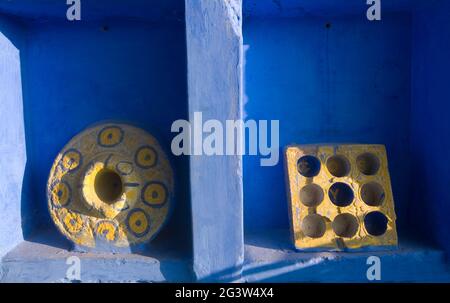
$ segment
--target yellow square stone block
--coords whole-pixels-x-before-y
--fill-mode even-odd
[[[295,247],[302,250],[347,250],[367,248],[381,248],[397,246],[396,217],[387,160],[386,150],[383,145],[329,145],[296,145],[288,146],[285,150],[285,165],[286,169],[291,230]]]

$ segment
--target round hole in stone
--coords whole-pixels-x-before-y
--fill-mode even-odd
[[[334,176],[337,177],[343,177],[349,174],[351,166],[349,161],[345,156],[339,155],[334,155],[329,158],[326,163],[328,171]]]
[[[364,184],[361,189],[361,198],[367,205],[372,206],[380,206],[384,201],[385,197],[385,193],[383,188],[379,183],[375,182],[370,182],[365,184]]]
[[[305,177],[313,177],[318,175],[320,171],[321,164],[318,158],[315,157],[310,155],[307,155],[300,158],[297,163],[297,168],[300,174]]]
[[[322,189],[319,185],[315,184],[309,184],[305,186],[300,190],[300,200],[305,206],[309,207],[313,207],[317,206],[322,202],[324,198],[324,194]]]
[[[323,217],[317,214],[310,214],[304,218],[302,222],[301,227],[302,230],[305,235],[311,238],[319,238],[323,236],[325,234],[326,230],[326,225],[325,221]]]
[[[335,217],[334,221],[332,222],[332,226],[333,230],[337,236],[347,238],[351,238],[357,233],[358,229],[359,226],[358,221],[353,215],[345,213],[346,214],[341,214]]]
[[[336,205],[336,206],[343,207],[350,205],[353,201],[354,199],[354,195],[353,191],[350,186],[345,183],[340,182],[336,182],[338,183],[335,183],[330,187],[328,195],[332,203]]]
[[[371,235],[376,236],[380,236],[384,234],[386,232],[387,228],[388,219],[387,218],[384,214],[378,211],[374,211],[367,214],[364,219],[364,223],[366,231]]]
[[[119,174],[112,170],[108,169],[102,169],[96,174],[94,185],[95,191],[99,199],[106,203],[112,203],[119,199],[123,192],[123,187],[122,180]]]
[[[371,153],[363,153],[357,157],[356,161],[358,169],[364,174],[367,175],[375,175],[378,171],[380,167],[380,162],[379,158],[375,155]]]

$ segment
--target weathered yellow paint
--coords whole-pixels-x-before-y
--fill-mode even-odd
[[[112,222],[105,221],[99,223],[96,228],[96,234],[99,235],[103,235],[103,236],[107,241],[111,242],[115,240],[117,232],[116,227]]]
[[[152,149],[148,147],[144,147],[137,153],[136,162],[142,167],[149,167],[153,166],[156,162],[157,161],[157,157],[156,152]]]
[[[134,233],[139,234],[143,233],[148,227],[149,223],[145,214],[143,211],[139,211],[134,213],[129,217],[129,221],[128,223]]]
[[[87,169],[82,182],[82,193],[83,197],[87,204],[94,210],[98,213],[107,218],[114,218],[121,210],[126,202],[127,198],[127,191],[124,191],[119,198],[112,202],[106,203],[97,195],[95,187],[95,182],[96,178],[101,171],[106,168],[113,169],[98,160],[90,165]]]
[[[158,184],[151,184],[145,188],[144,195],[144,200],[153,205],[159,205],[163,203],[165,201],[166,197],[166,193],[162,185]]]
[[[55,184],[52,189],[51,191],[52,199],[57,206],[64,206],[68,203],[70,202],[70,192],[67,185],[63,183],[59,182],[60,183]]]
[[[64,215],[63,219],[64,225],[68,231],[72,234],[76,234],[80,232],[81,231],[83,227],[83,223],[81,218],[79,214],[68,212]]]
[[[110,127],[106,127],[100,131],[99,138],[99,144],[107,147],[111,147],[116,145],[120,143],[122,141],[123,137],[123,133],[121,129],[121,128],[114,126],[108,126]]]
[[[68,171],[77,169],[81,163],[81,158],[80,154],[77,153],[72,151],[68,151],[63,157],[62,162],[63,167],[68,170]]]
[[[168,159],[156,139],[144,131],[126,124],[104,124],[87,129],[72,139],[63,149],[56,158],[51,170],[48,182],[48,204],[51,216],[60,231],[76,244],[89,247],[95,247],[98,241],[106,241],[113,246],[122,247],[148,242],[160,229],[167,219],[172,202],[174,187],[173,172]],[[105,184],[118,191],[118,195],[106,200],[99,192],[98,185],[99,176],[106,171],[119,178],[119,184]]]
[[[300,249],[339,250],[347,248],[354,249],[372,246],[397,246],[396,218],[385,147],[381,145],[295,145],[286,147],[285,154],[285,160],[288,183],[288,194],[292,233],[296,248]],[[367,230],[364,223],[365,215],[373,211],[379,211],[387,217],[387,228],[384,234],[377,236],[371,235]],[[339,193],[329,193],[331,185],[340,182],[347,184],[353,190],[354,198],[352,203],[347,206],[337,206],[333,204],[330,197]],[[347,237],[338,236],[333,229],[333,222],[339,214],[349,214],[355,217],[357,224],[354,235]],[[361,192],[362,186],[372,182],[380,185],[384,192],[384,198],[382,204],[373,206],[369,205],[363,201]],[[300,158],[308,155],[316,157],[320,162],[320,170],[316,176],[306,177],[299,173],[298,165],[306,165],[302,163],[298,164]],[[365,169],[367,164],[357,156],[368,153],[376,157],[379,161],[379,168],[375,174],[369,175],[363,174],[360,168]],[[315,190],[321,189],[323,200],[317,204],[312,203],[311,195],[303,197],[303,203],[299,195],[304,187],[312,183]],[[333,175],[330,171],[336,170],[338,164],[331,159],[327,168],[327,162],[331,157],[337,155],[344,157],[349,165],[347,173],[342,176],[338,174]],[[308,220],[324,221],[323,230],[317,233],[317,237],[310,237],[304,233],[308,233]],[[345,225],[343,232],[350,232],[344,229],[350,227]],[[312,215],[305,220],[308,215]]]

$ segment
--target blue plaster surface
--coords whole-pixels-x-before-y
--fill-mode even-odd
[[[23,117],[21,63],[20,58],[20,49],[23,45],[22,32],[22,26],[8,19],[0,19],[0,259],[5,253],[16,245],[23,239],[21,225],[21,200],[22,182],[26,163],[24,119]]]
[[[245,68],[245,119],[280,120],[280,147],[293,143],[303,144],[318,143],[371,143],[386,144],[399,229],[403,231],[410,195],[408,187],[410,178],[409,169],[410,116],[411,22],[407,14],[386,15],[380,23],[369,23],[364,15],[330,18],[315,17],[274,19],[249,18],[244,20]],[[244,209],[246,230],[256,230],[268,228],[288,228],[286,195],[282,156],[278,165],[273,167],[260,167],[259,157],[244,156]],[[331,28],[325,27],[328,22]]]
[[[182,20],[184,16],[184,0],[121,0],[82,0],[81,20],[100,20],[105,18],[136,19],[149,21],[176,20]],[[65,0],[0,0],[0,12],[9,14],[28,19],[49,20],[65,20],[68,6]]]
[[[217,119],[223,122],[228,119],[236,120],[241,118],[241,82],[242,78],[241,55],[242,43],[240,1],[210,0],[186,0],[186,21],[188,64],[189,113],[192,120],[194,112],[202,111],[204,120]],[[238,273],[243,260],[242,175],[242,160],[240,156],[192,156],[190,162],[192,213],[194,260],[194,272],[199,280],[210,280],[219,273],[232,276]],[[229,268],[230,272],[224,274]]]
[[[450,267],[443,251],[413,240],[401,239],[399,245],[399,249],[395,250],[375,252],[330,253],[326,252],[318,253],[309,253],[297,252],[291,248],[288,230],[267,230],[263,233],[246,233],[245,260],[241,281],[250,282],[314,282],[337,283],[342,282],[365,283],[369,282],[366,275],[368,270],[367,259],[371,256],[378,256],[380,260],[381,282],[450,282]]]
[[[52,238],[51,231],[46,231],[31,239],[23,242],[3,258],[0,270],[0,282],[37,282],[41,283],[62,282],[72,282],[66,274],[73,263],[66,264],[69,257],[78,257],[80,261],[80,281],[75,282],[186,282],[193,281],[191,266],[191,259],[184,254],[170,242],[154,246],[151,252],[128,254],[92,253],[69,252],[65,242],[56,240],[49,242]]]
[[[411,210],[411,227],[416,232],[433,239],[450,253],[450,224],[448,217],[450,210],[449,186],[450,182],[450,120],[448,116],[450,109],[450,94],[448,82],[448,76],[450,68],[450,59],[449,55],[450,43],[450,1],[442,1],[434,9],[419,11],[414,15],[413,24],[413,48],[412,73],[413,77],[411,126],[412,132],[412,155],[414,167],[414,172],[418,177],[410,183],[414,191]]]
[[[252,17],[271,18],[286,17],[290,18],[294,17],[315,16],[340,16],[349,14],[364,16],[369,6],[367,5],[365,0],[244,0],[243,11],[244,17]],[[382,0],[382,14],[388,12],[407,12],[434,6],[441,0]]]

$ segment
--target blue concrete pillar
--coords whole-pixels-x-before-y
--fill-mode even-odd
[[[185,0],[188,71],[189,116],[192,124],[195,113],[201,112],[203,120],[215,119],[220,121],[225,125],[225,120],[237,120],[242,118],[242,31],[241,0]],[[232,280],[240,275],[240,270],[243,260],[243,211],[242,156],[215,156],[193,155],[190,162],[191,197],[192,203],[193,245],[194,273],[200,281],[223,280]]]
[[[22,97],[21,64],[20,56],[21,38],[22,37],[19,26],[3,19],[0,23],[0,259],[11,249],[23,240],[21,224],[21,200],[22,184],[26,161],[26,153]]]

